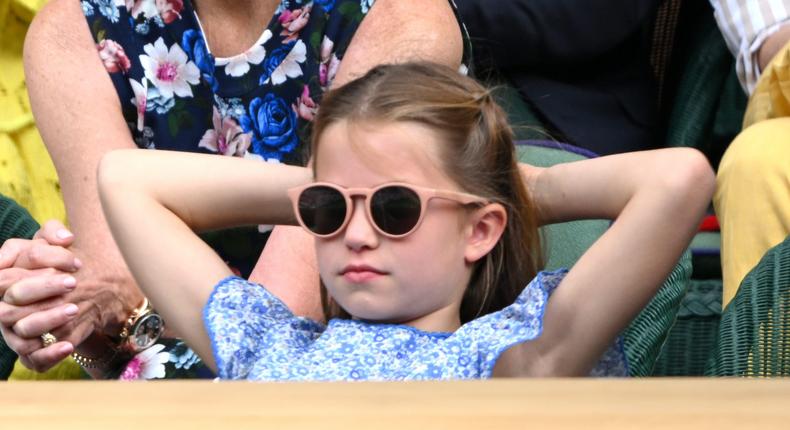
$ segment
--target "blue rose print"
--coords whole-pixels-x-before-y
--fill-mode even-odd
[[[259,96],[251,101],[249,108],[249,115],[241,116],[241,126],[245,132],[252,132],[252,152],[261,156],[266,159],[273,159],[282,160],[284,154],[292,152],[298,143],[296,131],[296,114],[293,110],[283,99],[269,92],[262,100]]]
[[[215,66],[214,59],[208,51],[204,40],[201,34],[196,29],[189,29],[183,33],[181,46],[190,58],[197,66],[201,73],[201,77],[211,87],[212,91],[218,91],[218,81],[214,78]]]
[[[322,7],[323,9],[326,13],[330,13],[333,8],[334,8],[335,0],[314,0],[314,3]]]
[[[269,53],[263,63],[263,73],[260,77],[259,82],[260,85],[264,85],[271,75],[283,61],[297,43],[295,41],[280,46]]]

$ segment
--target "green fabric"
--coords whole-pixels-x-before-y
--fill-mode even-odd
[[[711,13],[703,13],[694,17],[687,27],[682,28],[677,38],[684,43],[675,43],[673,61],[674,76],[669,80],[676,83],[675,95],[669,115],[665,146],[670,147],[682,146],[697,148],[707,155],[713,166],[717,166],[725,149],[740,131],[747,98],[737,79],[733,58],[727,47]]]
[[[0,195],[0,245],[10,238],[31,238],[39,228],[38,224],[26,210],[7,197]],[[0,379],[4,380],[7,379],[12,370],[17,357],[15,353],[8,347],[0,335]]]
[[[785,241],[768,251],[755,268],[746,276],[734,298],[723,311],[715,347],[706,368],[706,375],[723,376],[747,376],[751,377],[790,376],[790,236]]]
[[[493,87],[493,96],[495,100],[505,111],[508,117],[508,121],[512,128],[516,139],[519,140],[542,140],[547,139],[551,140],[553,137],[547,126],[547,122],[541,119],[538,111],[525,100],[514,86],[506,83],[493,83],[489,86]]]
[[[540,230],[546,258],[546,269],[551,270],[565,267],[570,268],[607,228],[609,224],[609,220],[583,220],[545,226]],[[546,167],[556,164],[584,159],[587,157],[561,149],[558,144],[558,148],[549,148],[527,145],[516,145],[519,160],[540,167]]]
[[[691,254],[686,252],[654,298],[623,333],[624,347],[629,363],[629,371],[632,376],[650,376],[666,338],[675,320],[676,315],[691,276]],[[584,220],[551,225],[543,227],[541,233],[546,251],[547,261],[546,268],[551,269],[562,267],[570,268],[592,244],[609,226],[609,220]],[[584,159],[585,156],[566,151],[558,143],[556,148],[525,145],[517,145],[518,160],[542,167]]]

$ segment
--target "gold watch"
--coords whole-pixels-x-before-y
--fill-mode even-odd
[[[125,323],[120,335],[118,343],[121,350],[135,354],[140,352],[152,346],[158,341],[162,334],[165,326],[163,318],[154,310],[147,298],[144,298],[143,304],[139,308],[135,309]]]

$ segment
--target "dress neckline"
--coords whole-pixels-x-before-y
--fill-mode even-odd
[[[195,6],[191,0],[190,3],[191,10],[196,22],[207,51],[215,60],[221,63],[226,63],[243,56],[251,50],[267,41],[270,37],[271,33],[270,29],[277,18],[283,6],[282,0],[279,2],[278,6],[266,26],[262,29],[261,33],[254,43],[243,51],[234,55],[226,57],[215,56],[212,52],[201,21],[198,15]]]

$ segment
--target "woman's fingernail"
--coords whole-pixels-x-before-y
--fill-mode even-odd
[[[82,266],[83,265],[80,259],[75,257],[73,262],[75,269],[80,269]]]
[[[77,282],[75,278],[71,276],[67,276],[63,281],[63,285],[69,290],[73,290],[76,286]]]
[[[62,345],[59,349],[60,354],[65,355],[71,354],[73,351],[73,347],[71,343],[67,343],[67,344]]]
[[[73,237],[73,234],[69,231],[65,229],[60,229],[56,232],[56,236],[61,239],[67,239]]]
[[[64,312],[66,315],[70,317],[75,316],[78,312],[78,307],[74,304],[70,304],[64,308]]]

